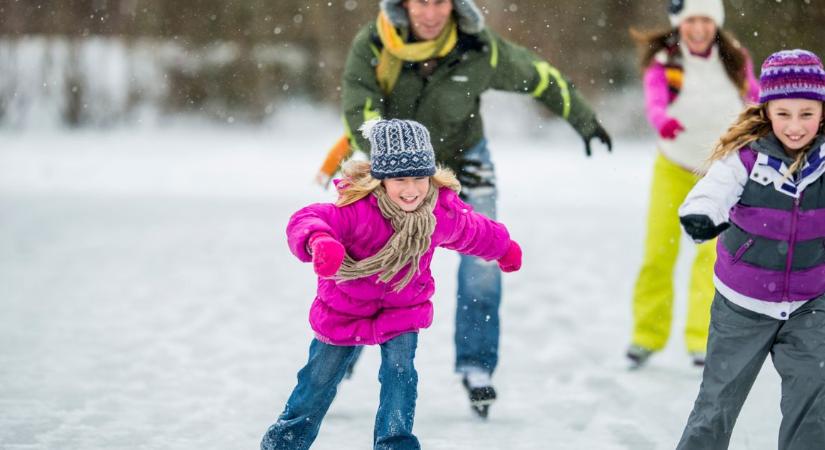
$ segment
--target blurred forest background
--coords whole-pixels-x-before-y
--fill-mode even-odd
[[[260,122],[275,112],[284,101],[297,99],[337,106],[340,92],[339,81],[350,41],[360,26],[376,18],[379,0],[0,0],[0,126],[16,128],[37,125],[101,126],[190,113],[227,121]],[[667,29],[666,0],[475,0],[486,15],[488,24],[503,35],[539,53],[571,78],[587,96],[607,96],[639,87],[636,53],[628,28]],[[726,0],[726,25],[750,51],[757,65],[768,53],[784,48],[807,48],[821,55],[825,54],[825,0]]]

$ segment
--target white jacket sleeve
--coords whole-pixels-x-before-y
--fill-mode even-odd
[[[730,209],[738,202],[741,196],[749,175],[737,152],[733,152],[724,158],[713,163],[707,173],[692,189],[678,210],[680,218],[691,214],[706,215],[717,225],[728,222]]]

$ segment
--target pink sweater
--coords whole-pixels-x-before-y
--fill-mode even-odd
[[[434,281],[429,268],[435,248],[442,247],[489,260],[498,259],[506,253],[509,245],[509,234],[503,225],[475,212],[450,189],[441,188],[434,212],[436,223],[430,247],[420,259],[419,272],[400,292],[393,292],[392,285],[406,274],[403,269],[389,284],[378,281],[376,275],[340,283],[330,279],[318,279],[317,294],[310,310],[310,324],[319,340],[334,345],[364,345],[381,344],[401,334],[429,327],[433,317],[433,306],[430,300],[434,292]],[[370,195],[354,203],[340,208],[332,204],[313,204],[301,209],[292,216],[287,227],[287,236],[290,249],[301,261],[310,262],[312,257],[307,251],[307,241],[315,232],[326,232],[341,242],[351,257],[360,260],[377,253],[394,233],[390,223],[382,216],[375,197]]]

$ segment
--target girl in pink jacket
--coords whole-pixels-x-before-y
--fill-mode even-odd
[[[657,33],[633,33],[641,48],[647,118],[659,136],[651,186],[644,257],[633,293],[633,327],[631,341],[626,353],[632,368],[643,366],[652,354],[663,349],[669,337],[673,313],[673,271],[678,257],[681,234],[677,209],[697,181],[716,140],[734,121],[747,102],[757,100],[758,86],[748,54],[730,34],[724,30],[724,8],[721,0],[667,0],[671,29]],[[709,323],[711,301],[713,297],[712,270],[716,255],[714,246],[711,242],[698,246],[693,264],[688,295],[684,343],[694,365],[703,366]]]
[[[298,374],[298,382],[277,422],[268,429],[261,443],[261,449],[305,449],[310,447],[358,345],[380,345],[382,361],[379,373],[381,388],[374,433],[374,449],[419,449],[420,445],[412,432],[417,386],[417,374],[413,363],[419,329],[429,327],[432,321],[434,281],[429,268],[436,246],[496,261],[504,272],[519,270],[521,263],[521,251],[503,225],[475,212],[458,197],[459,183],[451,172],[436,167],[428,130],[417,122],[393,119],[369,121],[361,129],[371,145],[370,162],[350,162],[344,172],[345,178],[336,183],[340,196],[336,204],[314,204],[301,209],[292,216],[287,227],[289,248],[301,261],[312,262],[318,277],[317,293],[308,317],[315,336],[310,346],[308,363]]]

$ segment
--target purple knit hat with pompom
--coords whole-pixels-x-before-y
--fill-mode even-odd
[[[765,103],[771,100],[794,98],[811,99],[825,102],[825,70],[821,61],[815,54],[806,50],[796,49],[779,51],[769,56],[762,65],[760,79],[760,92],[759,103]]]

